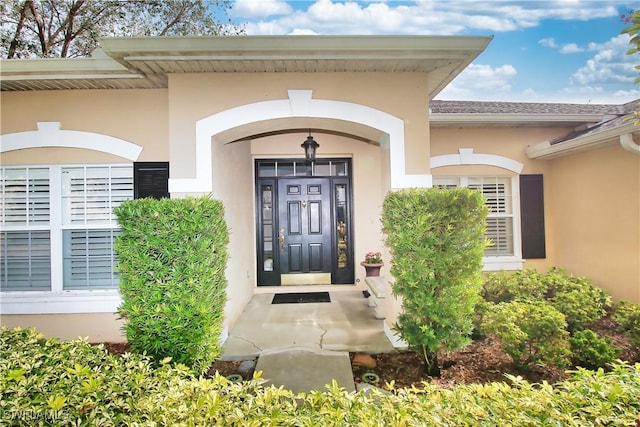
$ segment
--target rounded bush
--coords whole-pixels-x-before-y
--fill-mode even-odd
[[[551,365],[563,367],[568,365],[569,347],[565,316],[549,304],[543,301],[533,301],[527,302],[514,301],[490,305],[484,317],[482,327],[487,334],[493,334],[501,340],[503,349],[513,360],[515,366],[525,368],[534,364]]]
[[[597,369],[613,362],[619,353],[620,350],[612,345],[612,341],[607,337],[602,338],[595,332],[589,329],[577,331],[569,338],[572,354],[572,359],[575,366],[580,366],[591,369]]]
[[[612,316],[613,320],[618,324],[618,330],[624,333],[631,338],[635,345],[640,347],[640,304],[636,304],[625,301],[621,301],[616,306]]]

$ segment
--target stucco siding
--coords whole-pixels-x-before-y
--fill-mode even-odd
[[[557,264],[572,273],[589,277],[598,285],[608,290],[616,300],[624,299],[640,303],[640,157],[616,145],[610,147],[559,158],[551,161],[551,197],[553,201],[553,215],[555,222]]]
[[[126,342],[126,337],[122,329],[123,323],[117,314],[107,313],[92,313],[88,314],[51,314],[29,315],[0,315],[0,325],[7,327],[33,327],[47,337],[55,337],[64,340],[72,340],[80,338],[86,338],[91,342]]]
[[[78,90],[72,91],[3,92],[0,98],[2,111],[1,118],[2,134],[37,130],[37,122],[61,122],[61,130],[71,130],[98,133],[121,139],[142,146],[143,150],[138,160],[143,161],[153,161],[168,160],[168,111],[166,90]],[[49,163],[71,163],[66,152],[53,151],[46,155],[49,159]],[[21,163],[23,159],[20,153],[10,152],[2,155],[2,163],[7,165],[9,161]],[[86,153],[89,158],[95,158],[96,154]],[[102,157],[95,160],[104,161]]]
[[[232,73],[223,75],[189,74],[171,75],[169,92],[170,106],[170,153],[172,161],[172,178],[193,178],[195,162],[195,130],[192,123],[217,113],[241,106],[263,101],[286,100],[288,96],[287,90],[313,90],[313,99],[336,100],[365,105],[404,119],[406,172],[410,174],[428,173],[429,164],[428,124],[426,120],[428,101],[426,96],[413,96],[417,93],[426,92],[426,75],[418,73],[395,75],[391,73],[318,73],[314,74],[288,73],[285,79],[278,73],[252,74]],[[278,129],[264,128],[264,132]]]

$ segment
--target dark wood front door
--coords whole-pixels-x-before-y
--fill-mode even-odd
[[[284,284],[293,284],[297,281],[323,283],[330,284],[332,267],[331,250],[332,235],[331,214],[330,180],[326,178],[308,178],[304,179],[279,179],[278,190],[279,198],[278,202],[279,212],[278,230],[280,270]],[[292,275],[309,274],[306,278]]]
[[[350,159],[323,159],[310,166],[297,160],[256,160],[257,246],[258,286],[284,285],[354,284],[353,252],[351,218]]]

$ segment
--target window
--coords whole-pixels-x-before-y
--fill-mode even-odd
[[[520,258],[519,241],[516,236],[518,228],[517,216],[519,207],[519,203],[514,203],[517,193],[517,187],[514,183],[514,178],[508,177],[433,177],[433,187],[445,188],[464,187],[480,190],[487,201],[488,210],[486,238],[490,239],[492,243],[485,251],[485,260],[490,257],[511,257]]]
[[[118,288],[118,278],[115,268],[116,262],[113,245],[118,228],[113,209],[125,200],[133,198],[133,169],[131,165],[92,166],[12,167],[0,168],[2,195],[2,219],[0,259],[1,291],[20,291],[41,290],[58,292],[64,290]],[[59,262],[63,268],[55,268]]]

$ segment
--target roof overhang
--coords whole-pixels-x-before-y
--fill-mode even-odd
[[[429,115],[431,126],[444,127],[475,127],[516,126],[521,127],[529,125],[531,126],[543,124],[547,126],[573,126],[585,123],[597,123],[603,119],[604,114],[523,114],[519,113],[515,114],[477,113],[466,114],[454,113],[433,113]]]
[[[487,47],[493,37],[461,36],[216,36],[212,37],[173,37],[105,38],[100,40],[101,48],[95,57],[83,59],[59,59],[3,60],[0,75],[3,90],[34,90],[88,88],[150,87],[167,88],[167,75],[173,73],[188,73],[349,72],[413,72],[428,73],[429,95],[431,99],[465,68]]]
[[[554,143],[550,141],[546,141],[529,146],[525,150],[526,155],[532,159],[550,159],[579,152],[600,148],[618,143],[624,148],[629,151],[640,153],[639,145],[633,141],[640,140],[640,128],[634,125],[633,121],[629,121],[619,126],[598,132],[578,137],[559,143]]]

